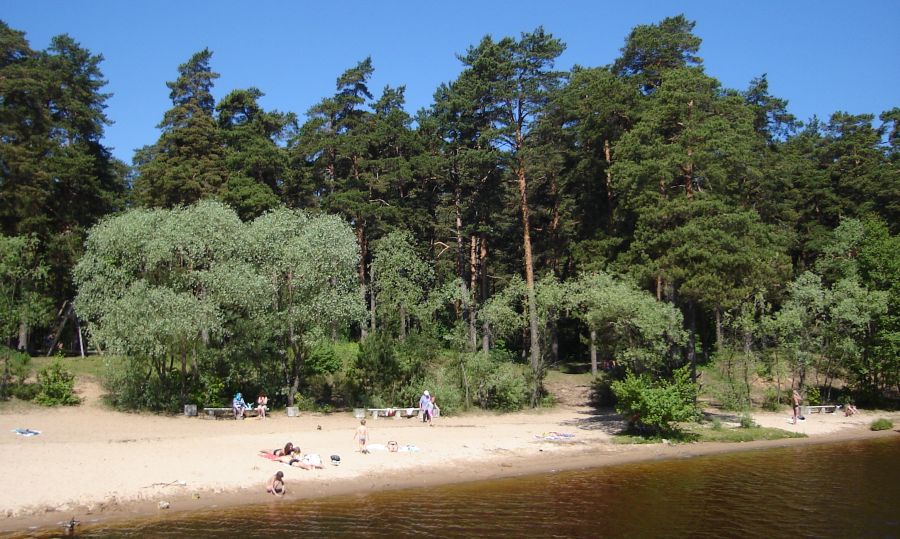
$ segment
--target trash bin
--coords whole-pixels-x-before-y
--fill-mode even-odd
[[[359,419],[363,419],[365,416],[365,409],[361,408],[354,408],[353,410],[353,414],[355,418]]]
[[[299,415],[299,411],[298,407],[294,406],[291,406],[286,408],[286,412],[288,417],[298,417]]]
[[[188,404],[184,405],[184,415],[189,417],[193,417],[197,416],[197,405],[193,404]]]

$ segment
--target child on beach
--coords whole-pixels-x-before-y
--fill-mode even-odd
[[[267,481],[266,488],[267,493],[272,494],[276,496],[283,496],[285,492],[285,488],[283,478],[283,472],[279,471]]]
[[[368,430],[366,426],[366,420],[361,418],[360,422],[360,426],[356,430],[353,438],[357,440],[358,446],[358,450],[363,453],[368,453],[366,446],[367,441],[368,437]]]

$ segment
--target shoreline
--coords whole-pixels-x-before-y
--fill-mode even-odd
[[[868,431],[869,421],[885,415],[898,421],[898,413],[864,413],[849,419],[826,413],[796,426],[784,425],[784,414],[758,414],[753,417],[759,424],[807,433],[809,437],[767,441],[634,444],[613,444],[610,434],[621,429],[621,421],[613,415],[597,415],[587,408],[565,407],[501,415],[485,414],[440,418],[432,428],[410,419],[368,421],[372,442],[381,445],[392,439],[420,450],[403,453],[376,451],[366,455],[354,452],[352,436],[358,421],[349,414],[305,414],[298,418],[278,416],[263,420],[236,421],[120,413],[89,404],[70,409],[34,409],[0,412],[0,445],[6,470],[0,479],[0,534],[52,532],[72,517],[87,526],[159,518],[182,518],[206,510],[249,505],[260,506],[302,500],[588,469],[638,462],[694,457],[783,447],[844,442],[894,436],[898,431]],[[321,470],[302,470],[257,457],[259,449],[277,447],[290,440],[308,452],[320,453],[326,466]],[[263,482],[279,469],[284,471],[288,495],[276,499],[264,492]],[[19,426],[43,431],[41,435],[27,438],[8,432]],[[341,454],[341,466],[327,464],[331,453]],[[552,431],[572,434],[564,439],[546,439]],[[43,491],[33,492],[23,485],[44,484]],[[169,509],[158,509],[159,502],[167,502]]]
[[[549,465],[541,455],[511,455],[506,459],[475,462],[467,473],[456,466],[435,469],[411,468],[405,470],[367,475],[362,484],[359,477],[330,481],[318,486],[318,490],[297,492],[296,486],[282,498],[275,498],[258,490],[251,492],[249,487],[217,492],[200,492],[199,498],[185,493],[164,497],[171,507],[162,511],[155,500],[133,500],[120,502],[96,512],[86,512],[86,507],[73,507],[69,510],[26,514],[0,520],[0,534],[49,532],[60,527],[60,523],[74,517],[84,526],[121,524],[136,520],[171,519],[188,518],[199,513],[237,507],[262,507],[275,503],[289,503],[307,499],[320,499],[354,494],[363,495],[375,492],[424,488],[455,484],[474,483],[535,475],[586,470],[637,463],[683,459],[766,450],[785,447],[835,444],[893,437],[897,431],[855,430],[811,437],[745,442],[700,442],[685,444],[655,444],[623,445],[628,451],[606,452],[603,447],[587,448],[571,448],[560,452],[566,459]],[[480,465],[492,466],[492,470],[477,469]]]

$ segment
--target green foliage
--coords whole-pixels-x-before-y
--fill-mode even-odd
[[[416,253],[411,234],[405,231],[394,231],[377,242],[374,248],[372,267],[374,275],[374,293],[377,299],[377,308],[382,314],[384,322],[393,321],[392,327],[400,327],[400,334],[406,336],[407,317],[412,314],[419,314],[434,277],[433,269]]]
[[[818,387],[812,386],[806,387],[806,399],[809,405],[820,405],[822,402],[820,391]]]
[[[787,396],[785,395],[780,399],[776,388],[769,387],[765,389],[762,405],[762,408],[767,411],[776,412],[782,409],[782,403],[787,402]]]
[[[582,321],[591,329],[596,330],[605,347],[607,353],[621,365],[635,372],[645,372],[664,373],[675,360],[676,349],[685,343],[686,335],[682,328],[682,316],[672,305],[660,302],[647,293],[625,281],[617,279],[606,273],[592,273],[581,275],[577,281],[570,282],[558,304],[570,310],[572,316]]]
[[[697,394],[697,386],[690,380],[690,371],[686,366],[675,371],[673,381],[660,380],[654,381],[646,375],[627,374],[624,380],[613,382],[612,387],[618,401],[616,409],[629,419],[629,423],[639,428],[646,427],[656,433],[672,432],[677,430],[675,423],[694,420],[697,416],[696,398]]]
[[[62,405],[67,406],[80,404],[80,400],[74,393],[74,376],[69,371],[65,370],[59,362],[55,362],[38,372],[37,377],[39,389],[34,401],[45,406],[57,406]]]
[[[738,443],[760,440],[775,440],[793,438],[807,438],[806,434],[775,428],[769,428],[752,425],[748,427],[711,429],[699,428],[693,426],[687,427],[681,437],[684,441],[695,442],[715,442]]]
[[[489,354],[481,352],[460,354],[461,367],[464,371],[462,388],[471,402],[483,409],[517,410],[528,404],[529,390],[524,366],[514,364],[508,352],[496,351]]]
[[[745,413],[741,417],[739,422],[740,428],[745,429],[749,429],[757,426],[753,420],[750,415]]]
[[[35,235],[7,237],[0,233],[0,337],[3,342],[18,331],[21,323],[31,327],[46,324],[52,315],[52,305],[47,293],[49,274],[49,268],[40,254],[40,243]]]
[[[892,429],[894,425],[892,421],[886,418],[880,418],[873,421],[870,425],[870,430],[874,431],[887,430]]]
[[[19,400],[28,401],[34,401],[42,389],[39,384],[33,383],[18,383],[10,387],[10,394]]]
[[[11,396],[15,396],[23,400],[31,400],[34,396],[31,391],[32,385],[24,384],[31,372],[31,357],[27,354],[10,349],[4,346],[0,346],[0,400],[6,400]],[[29,396],[27,398],[19,397],[19,395]]]

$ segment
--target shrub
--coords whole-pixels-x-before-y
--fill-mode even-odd
[[[70,405],[80,404],[80,400],[74,394],[74,375],[64,369],[58,361],[54,362],[40,371],[37,376],[39,389],[34,401],[45,406]]]
[[[722,421],[718,418],[714,418],[712,422],[712,429],[717,431],[722,430],[723,426]]]
[[[778,411],[783,407],[779,401],[779,397],[777,389],[773,387],[769,387],[765,389],[762,405],[762,409],[769,411]]]
[[[10,394],[16,398],[25,401],[31,401],[35,399],[40,390],[39,384],[32,384],[20,383],[10,386]]]
[[[10,394],[14,389],[16,385],[21,385],[28,376],[30,372],[29,364],[32,358],[28,355],[9,348],[0,346],[0,400],[4,400],[8,398]]]
[[[115,366],[110,366],[104,378],[104,386],[108,393],[107,398],[111,405],[121,409],[136,410],[171,411],[178,411],[181,405],[177,384],[177,371],[171,371],[168,378],[165,382],[149,370],[145,363],[135,358],[126,358],[123,363]]]
[[[893,425],[892,421],[886,418],[879,418],[871,423],[870,430],[875,431],[888,430],[892,429],[894,425]]]
[[[821,397],[820,393],[819,388],[814,386],[809,386],[806,391],[806,398],[809,405],[813,406],[821,404]]]
[[[749,414],[743,414],[740,419],[740,428],[744,429],[748,429],[752,428],[756,426]]]
[[[696,399],[698,392],[696,384],[691,381],[689,369],[684,367],[675,371],[673,381],[659,380],[653,381],[646,375],[637,376],[630,372],[622,381],[613,382],[612,388],[619,402],[616,409],[629,418],[629,423],[635,427],[646,427],[657,433],[676,431],[675,422],[694,420],[697,416]]]

